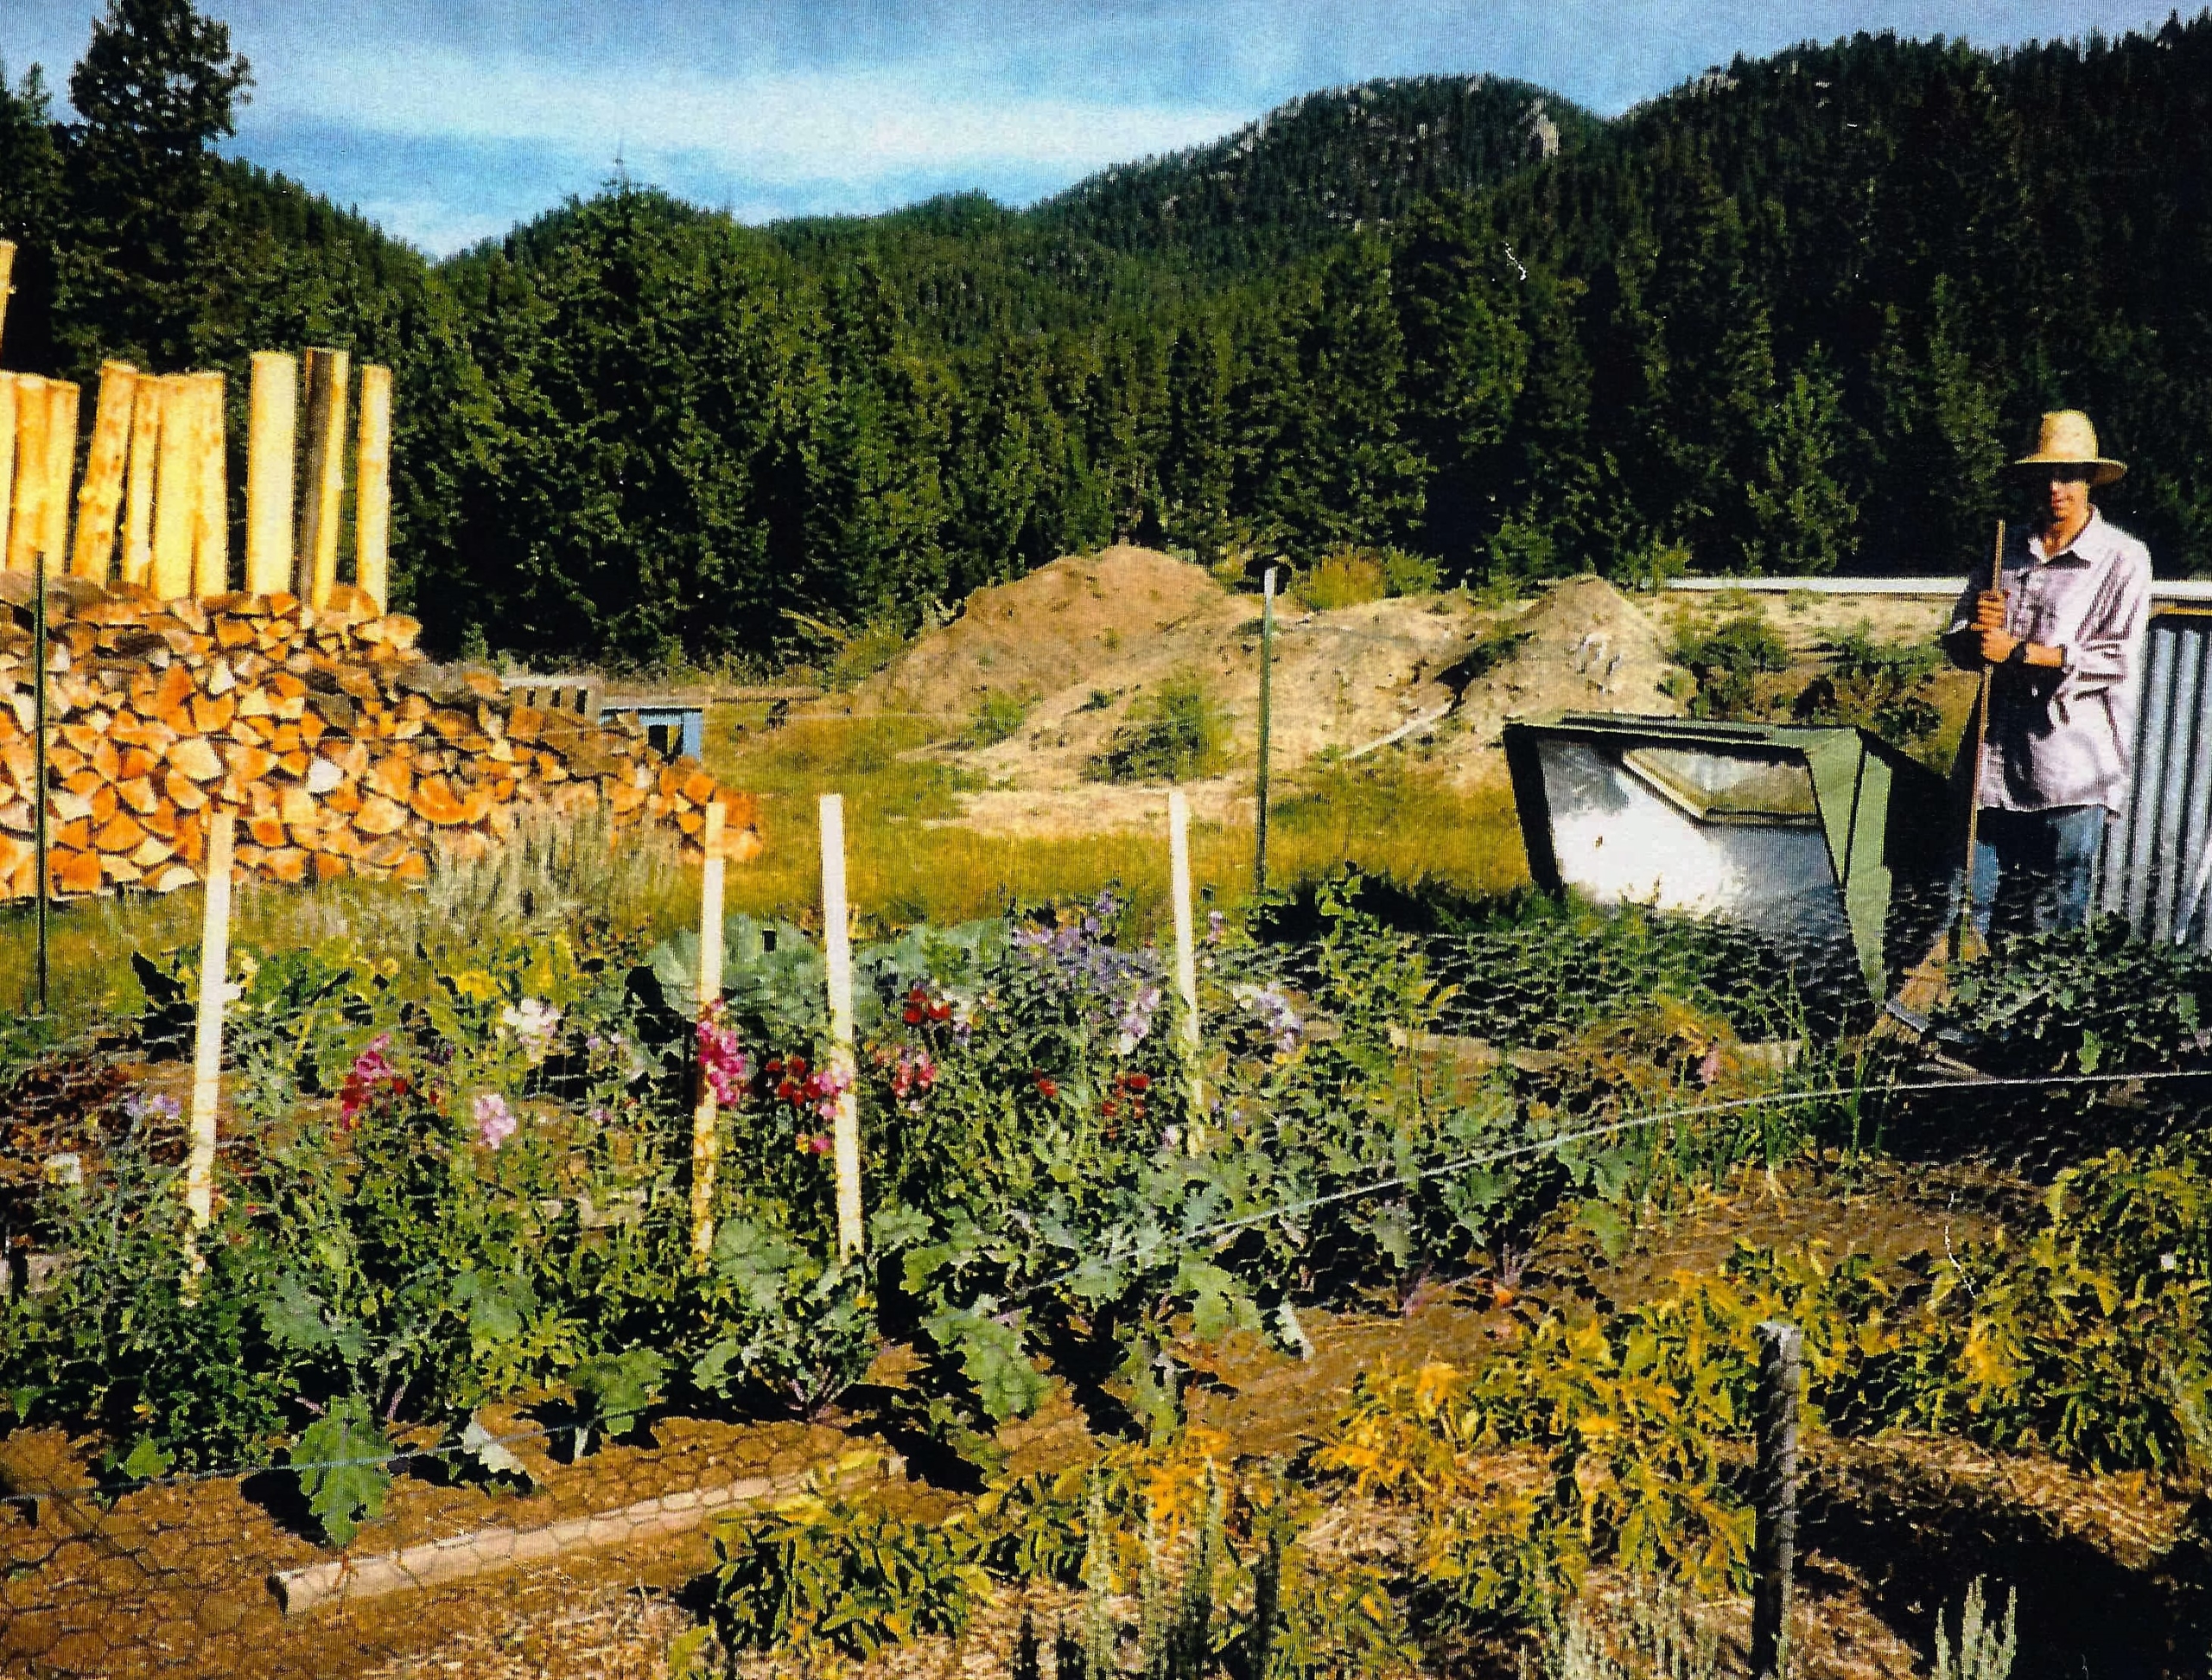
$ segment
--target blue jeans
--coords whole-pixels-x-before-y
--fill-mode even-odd
[[[2108,815],[2101,805],[2081,805],[2024,812],[1987,808],[1980,811],[1974,874],[1974,926],[1986,938],[1994,920],[2008,931],[2043,933],[2082,927],[2088,918],[2094,874]],[[1950,897],[1955,923],[1962,882],[1955,870]]]

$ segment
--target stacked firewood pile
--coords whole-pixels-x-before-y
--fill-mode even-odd
[[[143,589],[72,578],[48,581],[49,890],[63,897],[127,888],[166,893],[200,879],[209,816],[223,807],[238,813],[239,870],[284,882],[322,881],[349,875],[410,881],[425,878],[434,853],[480,856],[533,805],[569,815],[603,808],[618,824],[665,824],[696,846],[709,802],[725,805],[723,855],[741,861],[760,850],[753,801],[721,788],[693,760],[664,761],[647,746],[633,719],[606,729],[575,716],[513,704],[493,674],[431,664],[414,650],[419,625],[342,583],[318,609],[284,592],[157,601]],[[35,893],[35,695],[29,575],[0,573],[0,899]]]

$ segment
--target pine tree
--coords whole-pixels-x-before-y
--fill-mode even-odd
[[[67,348],[80,373],[105,353],[127,355],[165,371],[199,362],[221,289],[231,278],[222,227],[214,214],[216,165],[209,148],[234,131],[233,113],[251,80],[247,61],[232,52],[228,28],[203,16],[187,0],[111,0],[69,83],[71,101],[83,120],[72,132],[66,158],[71,226],[58,255]]]
[[[1798,575],[1826,574],[1836,570],[1855,550],[1856,504],[1836,476],[1840,419],[1840,393],[1833,376],[1818,362],[1794,372],[1766,426],[1766,448],[1761,470],[1745,489],[1751,533],[1742,548],[1742,563],[1751,571]]]

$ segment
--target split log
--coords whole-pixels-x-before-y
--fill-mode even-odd
[[[327,605],[334,586],[344,473],[343,447],[349,357],[343,349],[310,348],[307,362],[307,431],[305,469],[300,492],[294,590],[318,609]]]
[[[124,583],[145,589],[151,582],[154,520],[154,499],[166,385],[158,377],[146,375],[135,381],[129,443],[122,546],[119,575]]]
[[[9,555],[16,449],[16,375],[0,371],[0,567],[6,567]],[[0,307],[4,307],[4,288],[0,286]]]
[[[93,433],[78,502],[77,524],[70,569],[73,575],[105,583],[111,574],[118,516],[124,488],[124,469],[131,429],[133,395],[137,380],[137,370],[125,362],[108,361],[101,368]]]
[[[42,569],[49,578],[62,575],[67,554],[70,526],[70,487],[73,480],[80,388],[73,383],[56,380],[47,383],[47,399],[45,487],[42,500],[45,524],[41,541]]]
[[[16,412],[14,476],[9,539],[3,570],[17,572],[28,572],[38,563],[39,546],[44,533],[48,414],[47,380],[38,375],[17,374],[13,379]]]
[[[389,596],[390,456],[391,409],[391,374],[389,367],[365,364],[360,373],[360,412],[357,449],[355,582],[379,614],[386,609]]]
[[[219,372],[192,374],[197,423],[194,441],[200,474],[194,487],[194,594],[202,599],[224,594],[228,586],[229,535],[225,376]]]
[[[252,356],[249,421],[245,588],[250,594],[266,595],[288,589],[292,579],[295,494],[296,417],[298,374],[296,358],[279,352],[259,352]]]
[[[200,426],[191,375],[167,375],[160,379],[162,416],[153,503],[151,589],[156,599],[166,601],[189,595],[192,590],[194,548],[197,525],[196,502],[202,479],[197,458]]]

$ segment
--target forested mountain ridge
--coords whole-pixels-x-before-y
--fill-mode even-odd
[[[1541,95],[1562,143],[1548,157],[1533,89],[1434,78],[1319,96],[1212,148],[1108,173],[1027,213],[956,196],[880,218],[746,226],[625,181],[436,266],[285,183],[214,161],[140,111],[61,128],[26,87],[0,100],[0,230],[26,245],[8,361],[86,374],[109,353],[231,366],[259,345],[329,342],[394,365],[401,391],[396,544],[403,582],[439,640],[555,657],[768,654],[808,618],[903,620],[1061,553],[1126,536],[1182,547],[1212,563],[1308,562],[1341,544],[1425,552],[1451,577],[1706,570],[1964,570],[2001,506],[2001,468],[2047,405],[2087,406],[2133,472],[2104,499],[2171,573],[2212,564],[2212,322],[2198,282],[2212,248],[2212,16],[2143,35],[1988,52],[1870,35],[1734,64],[1601,125]],[[117,204],[196,233],[165,266],[115,235]],[[154,15],[196,16],[184,0],[110,0],[109,57]],[[1487,101],[1486,140],[1421,113]],[[204,40],[197,72],[219,91],[226,58]],[[1446,191],[1440,170],[1483,176]]]

